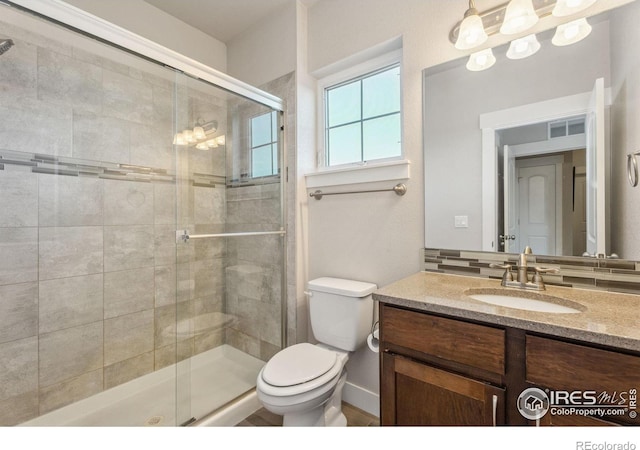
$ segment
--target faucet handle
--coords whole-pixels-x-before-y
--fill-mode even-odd
[[[495,268],[505,269],[505,271],[502,278],[502,286],[506,285],[506,282],[511,281],[513,281],[513,273],[511,272],[512,266],[512,265],[507,263],[507,264],[502,265],[494,263],[490,263],[488,267]]]
[[[537,284],[537,289],[542,290],[546,289],[544,281],[541,274],[546,273],[558,273],[560,269],[556,268],[548,268],[534,267],[535,273],[532,279],[532,283]]]
[[[534,269],[536,273],[536,274],[553,273],[558,273],[560,269],[556,268],[543,268],[535,266]]]

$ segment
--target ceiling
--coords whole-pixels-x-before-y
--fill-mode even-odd
[[[224,43],[228,42],[256,24],[262,19],[274,13],[279,9],[292,2],[292,0],[143,0],[147,3],[169,14]],[[309,7],[319,0],[301,0]]]

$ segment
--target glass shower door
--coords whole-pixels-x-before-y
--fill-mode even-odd
[[[174,144],[176,164],[176,291],[177,417],[180,424],[198,420],[230,403],[254,388],[258,373],[267,359],[282,348],[283,336],[284,263],[283,182],[280,172],[281,151],[280,112],[199,80],[184,76],[176,86],[175,97],[176,106]]]

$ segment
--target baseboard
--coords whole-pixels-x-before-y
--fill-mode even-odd
[[[377,417],[380,417],[379,402],[379,395],[359,386],[347,382],[343,389],[343,401],[352,405],[368,413]]]

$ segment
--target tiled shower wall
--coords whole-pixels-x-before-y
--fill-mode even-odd
[[[535,265],[547,268],[558,268],[559,272],[555,274],[549,273],[544,275],[544,284],[587,289],[591,289],[625,293],[640,294],[640,262],[628,260],[534,255],[527,257],[531,267]],[[501,279],[504,269],[491,268],[490,264],[509,264],[516,267],[519,255],[506,253],[439,249],[427,248],[424,252],[424,271]]]
[[[215,186],[216,166],[224,176],[224,148],[207,152],[185,149],[178,156],[178,165],[203,175],[199,183],[190,183],[178,203],[171,174],[177,170],[173,144],[175,86],[170,76],[166,78],[70,47],[2,22],[0,38],[11,37],[16,45],[1,58],[0,69],[0,213],[0,425],[16,424],[150,372],[224,342],[224,317],[217,313],[223,309],[225,243],[198,242],[181,245],[176,254],[176,214],[197,232],[224,231],[226,200],[224,184]],[[179,86],[178,91],[178,117],[191,126],[196,118],[217,119],[221,135],[226,128],[226,100]],[[197,335],[175,324],[198,314],[213,324],[201,326]]]

